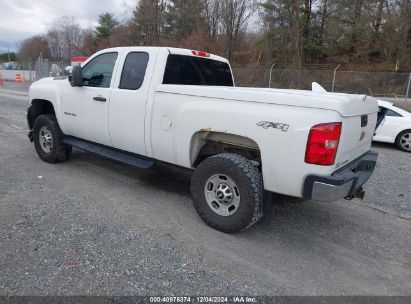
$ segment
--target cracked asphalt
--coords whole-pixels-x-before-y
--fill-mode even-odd
[[[399,295],[411,295],[411,154],[398,151],[391,145],[375,144],[373,149],[381,154],[375,174],[365,188],[368,194],[364,201],[340,201],[333,203],[306,201],[275,195],[268,201],[265,220],[241,234],[227,235],[211,229],[202,222],[193,208],[189,191],[189,178],[162,167],[142,172],[74,149],[70,161],[55,165],[46,164],[37,157],[33,145],[27,140],[25,116],[27,97],[6,92],[0,89],[0,295],[101,295],[105,296],[132,295]]]

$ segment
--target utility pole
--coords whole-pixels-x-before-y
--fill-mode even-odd
[[[8,46],[8,62],[11,62],[10,52],[10,48]]]

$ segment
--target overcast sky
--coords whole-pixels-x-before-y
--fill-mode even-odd
[[[120,21],[131,15],[131,12],[138,0],[43,0],[0,0],[0,53],[6,52],[9,46],[11,51],[16,51],[18,43],[24,39],[37,34],[44,34],[50,26],[54,20],[66,15],[73,16],[77,18],[82,27],[89,27],[95,25],[99,14],[106,12],[113,12]]]

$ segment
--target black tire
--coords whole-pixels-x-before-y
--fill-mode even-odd
[[[411,153],[411,143],[407,146],[410,147],[410,149],[406,149],[403,145],[401,141],[404,135],[409,134],[409,138],[411,139],[411,130],[406,130],[402,132],[397,136],[395,143],[398,148],[402,151],[406,152]]]
[[[234,154],[220,154],[206,159],[197,167],[192,176],[191,187],[191,191],[195,207],[198,213],[204,222],[213,228],[226,233],[234,233],[242,231],[254,225],[262,216],[262,205],[263,200],[262,177],[257,167],[249,160],[241,156]],[[224,216],[218,214],[208,205],[205,194],[205,189],[208,179],[215,175],[220,174],[227,176],[233,180],[238,188],[240,200],[238,208],[232,215]]]
[[[54,163],[66,161],[69,157],[73,147],[62,144],[62,137],[63,135],[60,129],[57,121],[54,115],[50,114],[45,115],[41,115],[37,117],[34,123],[33,129],[33,133],[34,145],[37,153],[42,160],[48,163]],[[42,127],[46,127],[50,130],[52,138],[52,142],[51,151],[47,152],[41,147],[40,138],[40,131]]]

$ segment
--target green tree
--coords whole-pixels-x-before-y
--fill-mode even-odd
[[[167,28],[168,30],[167,34],[168,34],[179,40],[185,38],[190,35],[199,27],[204,23],[204,17],[203,13],[204,11],[203,0],[193,0],[189,1],[183,0],[171,0],[167,7],[166,16]]]
[[[112,34],[115,29],[119,24],[119,22],[114,18],[114,14],[107,12],[105,13],[100,15],[99,18],[98,23],[99,23],[95,30],[95,33],[97,41],[99,41],[110,38]]]
[[[140,0],[137,5],[133,12],[132,23],[134,30],[135,36],[138,43],[142,45],[160,45],[165,26],[165,14],[167,6],[169,1],[165,0]]]
[[[0,54],[0,63],[8,62],[11,61],[11,62],[16,61],[16,54],[13,52],[9,52],[11,53],[4,53]]]

